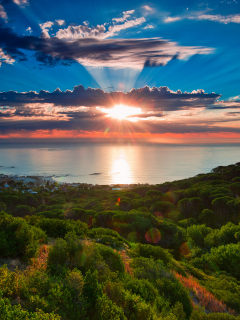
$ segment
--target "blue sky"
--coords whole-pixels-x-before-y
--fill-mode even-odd
[[[112,106],[108,103],[86,102],[79,90],[72,90],[81,85],[85,88],[102,89],[101,96],[105,99],[107,93],[122,92],[125,105],[130,105],[125,95],[133,89],[139,90],[145,87],[167,87],[169,94],[167,98],[158,92],[158,98],[151,92],[142,109],[143,114],[149,115],[134,124],[133,132],[166,133],[199,133],[199,127],[204,127],[205,134],[225,132],[231,135],[240,133],[239,127],[240,89],[240,61],[239,57],[240,47],[240,1],[161,1],[157,3],[133,1],[92,1],[12,0],[2,0],[0,6],[0,57],[1,65],[0,116],[1,137],[9,136],[9,132],[21,130],[34,130],[33,120],[37,130],[70,130],[68,126],[53,126],[59,121],[74,121],[73,129],[89,132],[93,129],[82,117],[79,123],[79,115],[85,106],[84,114],[95,115],[92,108],[101,107],[100,122],[104,119],[104,110],[121,102],[115,100]],[[72,106],[41,96],[40,90],[52,92],[57,88],[62,91],[71,90],[72,94],[79,94],[79,102]],[[172,128],[173,121],[175,126],[195,126],[196,130],[180,130],[175,132]],[[136,91],[136,104],[131,101],[132,107],[140,107],[140,91]],[[177,91],[192,93],[191,97],[176,96]],[[29,91],[37,92],[38,96],[30,99]],[[15,91],[15,97],[9,100],[9,91]],[[99,126],[99,133],[107,128]],[[50,120],[52,124],[40,126]],[[195,103],[188,104],[190,97]],[[34,100],[38,100],[38,106],[34,105]],[[14,127],[13,120],[19,124]],[[164,125],[170,129],[163,130]],[[141,123],[144,129],[139,129]],[[74,115],[72,108],[76,108]]]

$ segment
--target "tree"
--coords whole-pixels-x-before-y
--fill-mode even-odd
[[[202,200],[200,197],[195,197],[193,198],[185,198],[179,201],[178,204],[177,210],[186,218],[187,218],[190,216],[196,217],[200,214],[204,207]]]
[[[216,213],[220,215],[221,219],[222,224],[225,219],[229,220],[229,208],[227,207],[227,203],[232,200],[236,200],[234,198],[227,196],[223,196],[225,197],[220,197],[215,199],[212,201],[212,205],[215,210]]]
[[[206,224],[208,226],[213,227],[211,226],[215,225],[215,215],[213,211],[208,209],[204,209],[199,216],[198,219],[199,222],[202,223]]]
[[[96,301],[97,303],[98,298],[101,298],[103,295],[102,287],[101,286],[98,282],[98,273],[96,269],[92,274],[90,270],[89,271],[88,270],[84,279],[83,292],[83,294],[88,304],[89,302],[90,306],[95,307]]]
[[[6,212],[7,210],[6,204],[2,201],[0,203],[0,213],[2,211]]]
[[[148,192],[147,190],[146,196],[152,198],[154,200],[160,199],[162,196],[162,192],[157,190],[149,190]]]
[[[164,215],[174,210],[175,206],[175,205],[170,202],[164,201],[159,201],[155,203],[151,206],[150,211],[153,213],[159,212],[160,214]]]

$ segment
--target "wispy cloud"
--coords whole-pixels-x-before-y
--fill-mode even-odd
[[[32,29],[33,28],[29,27],[25,30],[31,34],[32,33]]]
[[[106,39],[113,36],[117,34],[121,31],[143,24],[147,20],[143,17],[128,20],[135,11],[135,10],[123,11],[123,17],[119,18],[112,18],[113,24],[109,26],[109,23],[104,23],[104,24],[91,27],[86,22],[81,25],[76,26],[70,25],[67,28],[58,30],[56,37],[60,39],[75,40],[85,38],[91,38]]]
[[[24,6],[28,4],[29,4],[28,0],[13,0],[14,3],[20,6]]]
[[[111,26],[108,28],[108,32],[106,33],[107,37],[110,37],[119,32],[122,30],[126,29],[143,24],[147,20],[143,17],[141,17],[136,19],[127,21],[123,24],[119,25],[115,25]]]
[[[223,16],[225,15],[216,14],[218,15],[205,14],[201,14],[199,15],[193,16],[189,16],[188,19],[197,20],[206,20],[218,22],[226,24],[231,23],[240,23],[240,14],[227,15]]]
[[[8,18],[7,14],[3,6],[0,4],[0,17],[6,21],[7,23]]]
[[[70,41],[63,39],[44,37],[40,38],[32,36],[20,36],[8,28],[0,28],[0,47],[4,48],[4,53],[10,55],[14,58],[26,59],[26,55],[20,50],[29,50],[35,52],[36,59],[43,64],[52,66],[59,63],[68,64],[76,61],[86,66],[103,67],[105,66],[117,68],[130,68],[141,69],[144,67],[152,67],[163,66],[173,59],[187,59],[191,56],[197,54],[210,54],[214,51],[212,48],[192,46],[181,46],[174,42],[158,38],[148,39],[108,39],[86,38]],[[44,31],[53,24],[49,21],[48,24],[41,24]],[[115,27],[116,28],[108,32],[117,32],[117,24]],[[125,23],[131,23],[129,20]]]
[[[168,22],[166,23],[171,22],[175,22],[181,20],[181,18],[179,17],[168,17],[164,19],[164,22]]]
[[[149,24],[142,29],[153,29],[155,27],[153,25]]]
[[[127,11],[124,11],[123,13],[123,17],[117,18],[116,18],[111,19],[115,22],[123,22],[132,15],[135,11],[136,10],[131,10]]]
[[[154,11],[153,8],[152,8],[148,5],[144,5],[146,6],[142,6],[143,9],[148,12],[153,12]]]
[[[232,23],[240,23],[240,14],[223,15],[217,14],[208,14],[201,11],[202,12],[189,12],[188,14],[180,15],[182,16],[170,17],[166,17],[164,20],[164,22],[169,23],[174,22],[185,19],[194,20],[207,20],[211,21],[216,22],[227,24]]]
[[[12,56],[3,52],[2,48],[0,48],[0,67],[2,63],[12,64],[16,61],[12,58]]]

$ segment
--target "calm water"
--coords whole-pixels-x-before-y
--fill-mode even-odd
[[[56,181],[72,183],[73,182],[99,184],[103,184],[124,183],[128,184],[135,183],[146,183],[153,184],[182,179],[194,176],[200,173],[208,173],[213,168],[219,165],[226,165],[235,163],[240,161],[240,145],[185,146],[173,145],[136,145],[132,146],[124,145],[75,144],[48,144],[48,145],[0,144],[0,173],[11,175],[29,175],[52,176]]]

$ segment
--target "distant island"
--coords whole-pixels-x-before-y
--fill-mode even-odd
[[[0,319],[37,319],[134,320],[183,320],[187,319],[194,320],[229,320],[240,319],[240,162],[227,166],[218,166],[209,173],[202,174],[186,179],[152,185],[146,184],[130,184],[96,185],[84,183],[57,183],[51,177],[0,175]],[[91,173],[96,176],[102,173]]]
[[[91,175],[100,175],[102,173],[91,173],[93,174],[88,174]]]

